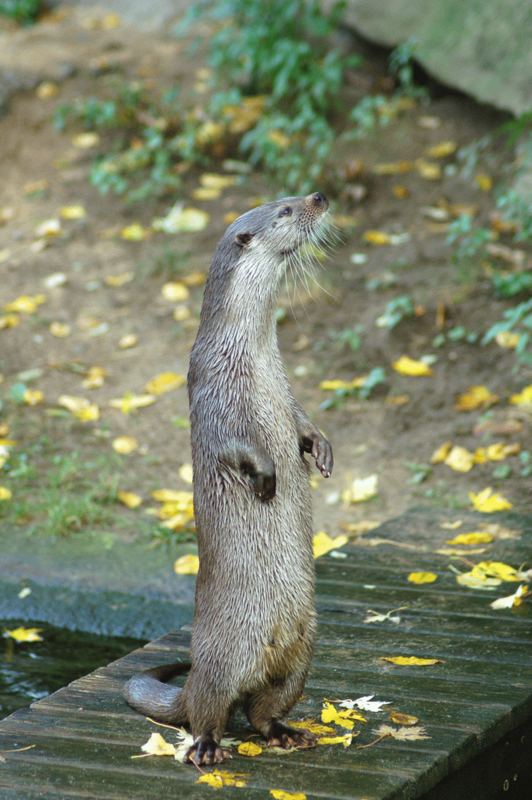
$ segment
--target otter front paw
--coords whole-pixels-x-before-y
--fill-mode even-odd
[[[329,442],[318,430],[303,437],[303,447],[305,452],[309,452],[315,460],[317,466],[323,477],[328,478],[331,476],[334,462],[332,448]]]

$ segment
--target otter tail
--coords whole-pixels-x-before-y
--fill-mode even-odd
[[[187,723],[187,714],[185,706],[183,689],[164,683],[174,676],[190,669],[190,663],[177,662],[172,664],[152,668],[132,676],[123,687],[122,694],[129,705],[142,714],[159,721],[175,725]]]

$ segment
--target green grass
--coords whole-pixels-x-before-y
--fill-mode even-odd
[[[5,524],[25,527],[31,533],[54,537],[62,537],[77,533],[86,533],[113,524],[119,512],[118,507],[114,506],[120,473],[117,461],[114,457],[97,455],[86,457],[75,451],[64,454],[55,452],[55,447],[45,437],[25,451],[15,450],[2,470],[2,481],[12,490],[12,500],[0,504],[0,519]]]

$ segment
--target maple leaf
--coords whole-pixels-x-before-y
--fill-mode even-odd
[[[248,741],[250,742],[242,742],[238,745],[237,750],[239,754],[248,757],[257,757],[263,752],[263,748],[258,744],[254,742]]]
[[[43,641],[43,637],[40,636],[41,628],[26,628],[21,626],[15,629],[7,630],[4,631],[4,636],[8,637],[18,642],[38,642]]]
[[[205,784],[215,789],[219,789],[225,786],[231,786],[241,788],[247,786],[246,781],[247,775],[243,773],[232,772],[224,770],[214,769],[209,773],[203,773],[196,781],[197,784]]]
[[[504,496],[493,491],[491,487],[488,487],[477,494],[469,491],[469,497],[475,509],[480,512],[485,513],[490,513],[512,509],[512,505]]]
[[[363,711],[375,712],[379,712],[384,705],[390,704],[391,701],[382,701],[372,700],[376,695],[369,695],[360,697],[354,700],[348,699],[340,702],[339,704],[341,708],[351,709],[356,707]]]
[[[391,737],[400,741],[410,741],[423,740],[431,738],[427,733],[424,726],[418,726],[394,728],[391,725],[383,724],[373,732],[380,737]]]

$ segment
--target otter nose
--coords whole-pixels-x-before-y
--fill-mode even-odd
[[[325,195],[320,192],[316,192],[311,195],[309,199],[316,205],[326,208],[328,207],[328,201]]]

